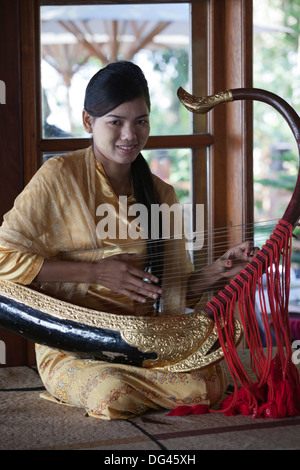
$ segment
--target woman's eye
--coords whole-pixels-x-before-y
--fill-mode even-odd
[[[110,120],[112,121],[107,121],[108,126],[109,125],[111,125],[115,126],[120,125],[121,122],[118,120]]]
[[[148,123],[148,121],[146,120],[138,120],[137,123],[139,125],[144,125]]]

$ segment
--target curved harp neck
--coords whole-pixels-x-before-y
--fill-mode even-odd
[[[208,112],[216,106],[220,104],[228,102],[233,101],[233,96],[231,90],[224,91],[211,96],[203,97],[197,97],[191,94],[186,91],[181,87],[180,87],[177,92],[178,97],[181,102],[186,108],[189,111],[193,113],[204,114]]]

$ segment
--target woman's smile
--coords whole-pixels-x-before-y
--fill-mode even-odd
[[[124,152],[129,153],[133,151],[137,146],[137,144],[135,145],[130,145],[132,146],[124,145],[117,145],[117,148]]]

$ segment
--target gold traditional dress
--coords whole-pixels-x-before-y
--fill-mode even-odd
[[[102,165],[94,158],[93,149],[89,147],[66,155],[50,158],[39,170],[16,200],[13,209],[5,215],[0,232],[0,279],[26,285],[32,284],[45,259],[60,259],[78,261],[93,261],[119,253],[137,253],[136,263],[142,270],[146,249],[145,240],[132,241],[129,236],[120,238],[119,227],[127,227],[134,222],[134,216],[128,217],[119,211],[120,201],[111,187]],[[86,359],[42,345],[35,345],[38,370],[48,392],[44,397],[63,403],[83,408],[92,416],[103,419],[113,419],[128,418],[151,409],[173,409],[179,405],[214,404],[219,400],[227,386],[227,379],[221,363],[188,372],[170,372],[109,363],[92,359]],[[120,294],[115,293],[98,284],[46,283],[39,286],[44,292],[77,305],[103,312],[115,313],[126,316],[156,315],[152,301],[140,304]],[[192,265],[186,251],[183,239],[169,240],[164,243],[164,269],[162,307],[159,316],[181,316],[186,310],[186,285],[192,270]],[[116,237],[104,238],[99,237],[97,208],[107,203],[116,210]],[[173,188],[155,176],[154,180],[161,202],[171,205],[178,202]],[[136,203],[133,195],[125,200],[128,209]]]

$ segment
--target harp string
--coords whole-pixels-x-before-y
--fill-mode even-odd
[[[247,224],[247,225],[242,224],[229,227],[222,227],[212,231],[206,230],[196,233],[200,233],[207,237],[212,234],[214,240],[213,247],[214,259],[218,258],[224,254],[224,237],[231,235],[241,234],[244,240],[253,240],[253,235],[257,230],[259,234],[255,236],[255,244],[263,246],[273,231],[275,226],[278,221],[274,219]],[[171,286],[173,287],[181,283],[181,279],[180,274],[186,270],[186,259],[175,256],[180,254],[181,250],[173,250],[170,245],[167,255],[169,258],[167,263],[163,263],[164,253],[153,255],[152,260],[158,265],[164,265],[164,279],[163,286],[166,291]],[[194,252],[190,252],[192,263],[198,267],[204,267],[207,263],[207,254],[206,245],[202,249]],[[205,281],[213,284],[210,293],[217,292],[230,282],[230,278],[227,280],[223,279],[213,283],[215,276],[211,276],[206,275]],[[148,240],[135,240],[135,241],[118,245],[118,247],[126,249],[137,247],[139,243],[144,243]],[[146,265],[148,260],[148,256],[146,252],[145,254],[137,255],[135,259],[138,263]],[[201,286],[204,282],[200,280],[193,283],[194,289],[199,290],[199,300],[201,296]],[[156,243],[160,241],[163,245],[167,240],[171,244],[177,240],[174,238],[169,239],[155,240]],[[112,250],[117,246],[113,245],[91,251]],[[111,306],[111,314],[115,311],[120,311],[118,306]],[[86,253],[86,250],[66,254],[75,254]],[[148,243],[155,243],[151,239]],[[99,300],[99,308],[101,305],[101,300]],[[144,270],[151,270],[149,267]]]
[[[237,225],[230,227],[226,227],[210,230],[206,230],[187,232],[184,237],[189,241],[189,236],[191,237],[199,236],[204,237],[213,236],[214,241],[212,248],[224,247],[224,236],[240,232],[243,236],[243,241],[252,241],[255,228],[257,229],[264,230],[267,234],[267,238],[274,228],[277,221],[269,220],[271,221],[266,221],[254,223]],[[138,239],[131,242],[122,243],[102,246],[103,247],[80,250],[76,250],[71,252],[63,252],[58,255],[63,256],[77,255],[92,252],[100,252],[105,250],[114,249],[117,247],[126,248],[136,247],[147,242],[147,245],[156,244],[160,242],[163,243],[167,241],[177,240],[179,238],[183,238],[183,236],[177,237],[170,236],[168,237],[157,239]],[[255,237],[255,241],[259,239],[265,239],[265,237],[256,235]],[[222,240],[218,243],[218,238]],[[175,250],[173,254],[177,254]],[[240,241],[236,242],[240,244]]]

